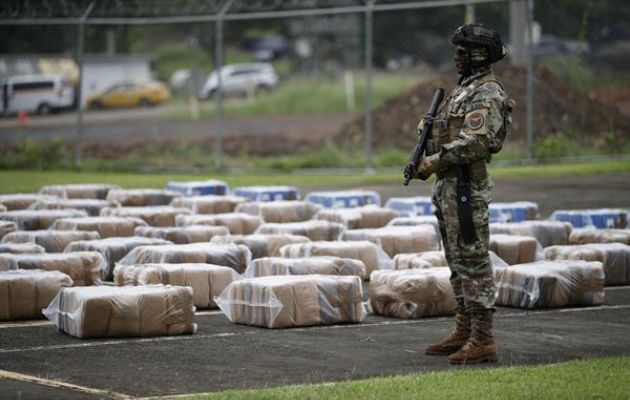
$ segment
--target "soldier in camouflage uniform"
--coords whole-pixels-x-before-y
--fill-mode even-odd
[[[448,263],[452,272],[451,283],[457,300],[455,329],[443,340],[426,348],[426,353],[432,355],[448,355],[449,362],[458,364],[497,361],[497,349],[491,332],[495,286],[488,252],[489,240],[489,222],[488,205],[491,200],[492,183],[486,172],[486,165],[492,155],[501,149],[509,125],[513,102],[506,94],[501,83],[491,68],[491,64],[500,60],[507,54],[507,49],[495,30],[480,24],[463,25],[455,31],[452,42],[456,46],[454,59],[460,78],[458,84],[438,110],[433,123],[432,135],[427,145],[426,153],[413,177],[425,180],[434,173],[438,176],[433,188],[433,198]]]

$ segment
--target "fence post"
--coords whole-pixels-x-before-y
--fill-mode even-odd
[[[364,120],[364,141],[365,163],[365,168],[366,172],[372,172],[372,166],[372,93],[372,61],[373,39],[373,10],[374,0],[369,0],[366,5],[365,14],[365,68],[366,72],[365,91]]]
[[[84,57],[84,31],[85,23],[95,4],[94,2],[91,2],[79,20],[78,29],[77,61],[78,69],[78,81],[76,97],[77,99],[77,139],[75,145],[75,168],[80,169],[82,164],[82,153],[83,131],[83,101],[82,96]]]
[[[526,92],[526,146],[527,162],[530,163],[533,161],[533,111],[534,81],[533,61],[534,56],[533,51],[533,6],[534,8],[533,0],[527,0],[527,62],[526,67],[527,71]]]
[[[223,49],[224,41],[223,37],[224,31],[224,16],[231,6],[234,0],[227,0],[217,15],[216,25],[215,66],[214,70],[217,74],[216,107],[215,128],[214,162],[215,168],[219,169],[223,167],[223,84],[221,72],[223,65]]]

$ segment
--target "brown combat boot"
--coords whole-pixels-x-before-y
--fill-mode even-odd
[[[478,311],[471,314],[471,319],[472,335],[466,344],[458,351],[448,357],[449,363],[454,364],[475,364],[487,362],[498,362],[497,347],[495,343],[491,332],[492,324],[492,309],[480,312]]]
[[[430,355],[449,355],[458,351],[465,345],[471,334],[471,321],[470,316],[466,311],[462,301],[462,304],[458,304],[456,311],[456,326],[446,337],[439,342],[428,346],[425,349],[425,354]]]

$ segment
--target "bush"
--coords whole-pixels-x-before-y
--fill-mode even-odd
[[[576,155],[577,152],[573,143],[567,138],[558,133],[553,135],[549,135],[543,138],[536,140],[534,144],[534,156],[540,159],[544,159],[562,157]]]
[[[17,145],[14,149],[7,154],[3,154],[0,168],[21,168],[45,170],[71,167],[67,143],[60,137],[55,137],[47,142],[39,142],[29,138],[24,141],[21,145]]]

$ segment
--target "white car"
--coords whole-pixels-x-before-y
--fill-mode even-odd
[[[251,64],[237,64],[224,66],[220,71],[221,75],[222,93],[231,94],[237,93],[242,94],[254,93],[261,90],[271,90],[276,87],[278,80],[278,76],[272,65],[267,63],[255,63]],[[215,70],[209,76],[206,82],[198,94],[201,99],[206,99],[212,97],[217,91],[219,84],[219,76]]]

